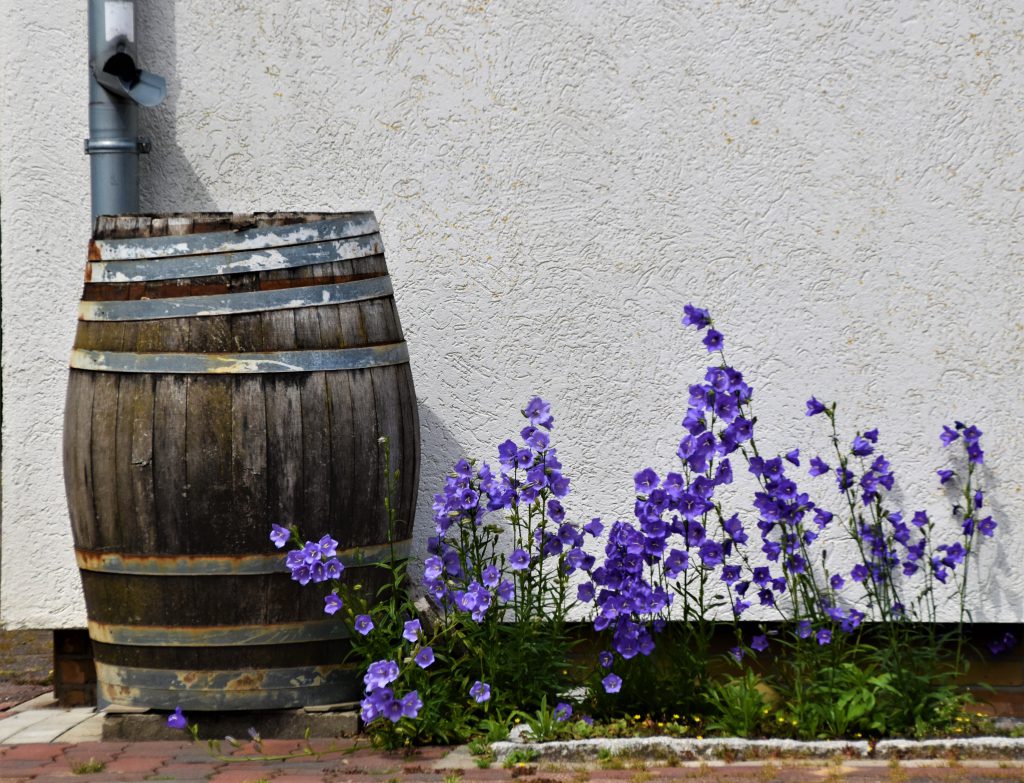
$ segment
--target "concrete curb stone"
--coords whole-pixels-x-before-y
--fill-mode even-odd
[[[867,741],[821,741],[805,742],[794,740],[694,739],[662,737],[617,738],[543,742],[498,742],[489,746],[500,764],[513,753],[525,751],[535,753],[538,762],[594,762],[606,758],[620,757],[683,760],[740,759],[829,759],[840,757],[851,759],[878,758],[882,759],[977,758],[1024,759],[1024,738],[990,737],[926,740],[883,740],[873,746]]]

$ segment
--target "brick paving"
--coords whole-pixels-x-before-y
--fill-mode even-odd
[[[497,764],[488,768],[467,767],[465,753],[450,754],[446,748],[426,748],[409,754],[378,752],[354,740],[313,740],[314,755],[302,753],[302,744],[290,741],[267,741],[262,758],[250,744],[232,751],[231,757],[211,755],[206,746],[180,742],[149,742],[127,743],[95,742],[0,745],[0,783],[40,783],[84,781],[133,783],[137,781],[209,781],[213,783],[257,783],[264,781],[295,783],[456,783],[489,783],[497,781],[518,781],[522,783],[656,783],[660,781],[683,780],[711,783],[836,783],[936,781],[1024,781],[1024,761],[931,761],[894,763],[881,761],[817,761],[781,760],[746,762],[683,762],[670,767],[636,759],[581,765],[536,763],[505,768]],[[303,755],[285,760],[274,757],[297,752]]]

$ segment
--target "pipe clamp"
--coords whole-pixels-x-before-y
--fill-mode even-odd
[[[136,153],[147,154],[151,151],[152,145],[151,140],[147,137],[139,137],[135,139],[124,138],[104,139],[84,139],[84,154],[127,153]]]

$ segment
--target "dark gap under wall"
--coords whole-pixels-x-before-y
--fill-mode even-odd
[[[973,651],[968,655],[969,671],[960,682],[975,694],[979,700],[987,704],[993,715],[1024,718],[1024,624],[977,624],[970,627],[968,639]],[[92,647],[86,629],[54,630],[54,691],[59,704],[64,707],[96,705],[96,675],[92,657]],[[580,623],[573,626],[573,631],[582,641],[577,653],[581,661],[595,660],[601,645],[587,624]],[[723,625],[715,632],[714,654],[724,654],[735,643],[731,626]],[[744,638],[749,640],[761,627],[755,623],[743,623],[742,628]],[[1011,634],[1016,640],[1006,645],[1007,634]],[[668,650],[659,647],[660,654],[668,654]],[[942,626],[940,630],[951,630],[953,626]],[[772,624],[767,624],[768,631],[772,631]],[[1000,651],[993,654],[992,647]]]

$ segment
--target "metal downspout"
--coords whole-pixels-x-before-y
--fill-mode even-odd
[[[89,138],[85,140],[85,151],[90,157],[92,221],[101,216],[139,212],[138,155],[149,151],[149,140],[138,137],[138,106],[157,106],[166,96],[166,84],[163,78],[139,69],[136,64],[134,0],[88,0],[88,25],[90,72],[89,95]]]

